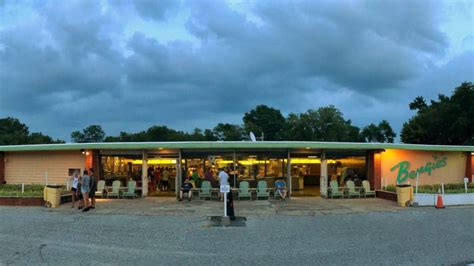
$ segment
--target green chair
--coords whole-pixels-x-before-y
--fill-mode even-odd
[[[208,198],[211,199],[212,195],[211,188],[212,190],[212,187],[210,181],[203,181],[199,190],[199,197],[200,199],[204,198]]]
[[[336,180],[332,180],[330,183],[329,191],[331,195],[331,199],[332,198],[340,196],[342,199],[344,196],[343,190],[340,190],[338,186],[338,184]]]
[[[96,197],[101,196],[99,197],[104,198],[104,193],[105,195],[107,194],[105,188],[105,181],[103,180],[99,180],[97,184],[97,189],[95,193],[95,194]]]
[[[370,189],[370,185],[369,181],[365,180],[363,182],[362,180],[363,191],[364,197],[369,196],[371,195],[375,197],[376,195],[375,196],[375,191]]]
[[[241,181],[239,185],[238,194],[238,200],[240,200],[240,198],[249,198],[251,201],[252,197],[251,193],[249,189],[249,185],[248,181]]]
[[[258,182],[257,191],[257,199],[258,201],[259,197],[266,197],[268,200],[270,193],[268,187],[268,185],[266,181],[260,181]]]
[[[136,198],[137,196],[135,192],[136,192],[136,181],[132,181],[134,180],[130,181],[129,181],[127,185],[127,191],[124,191],[122,195],[125,199],[125,197],[129,197]]]
[[[346,186],[348,190],[349,191],[347,191],[349,199],[352,196],[356,196],[360,198],[361,193],[360,190],[355,188],[355,185],[353,181],[350,180],[346,182]]]
[[[120,196],[120,190],[121,182],[118,180],[114,180],[112,184],[112,191],[107,193],[107,199],[110,195],[111,196],[119,198]]]

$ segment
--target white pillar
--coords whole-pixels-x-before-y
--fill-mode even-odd
[[[142,197],[146,197],[148,194],[148,174],[147,151],[145,150],[143,150],[142,157]]]
[[[287,181],[288,187],[287,185],[288,191],[288,198],[291,198],[292,194],[292,185],[291,168],[291,161],[290,150],[288,150],[287,159]]]
[[[320,171],[321,169],[320,178],[320,192],[321,196],[326,197],[327,197],[328,176],[327,167],[327,162],[326,158],[325,151],[322,151],[321,154],[321,164]]]
[[[181,163],[182,158],[182,154],[180,149],[179,152],[179,154],[176,166],[177,167],[176,171],[175,186],[175,194],[178,198],[181,185],[181,180],[182,172],[181,167],[182,161]]]

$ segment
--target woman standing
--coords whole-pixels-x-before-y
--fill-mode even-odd
[[[75,207],[76,197],[78,187],[79,179],[79,172],[77,171],[75,171],[73,175],[72,186],[71,190],[72,192],[72,207],[70,208],[74,208]]]
[[[82,178],[81,187],[81,191],[83,196],[84,204],[84,210],[82,211],[86,212],[89,211],[90,207],[89,197],[90,187],[90,178],[88,175],[88,171],[86,170],[84,170]]]

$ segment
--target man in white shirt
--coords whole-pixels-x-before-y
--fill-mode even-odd
[[[229,176],[226,172],[227,169],[225,168],[221,168],[221,170],[218,175],[219,177],[219,182],[220,186],[224,185],[228,185],[228,182]],[[223,193],[219,193],[219,199],[222,200],[223,200]]]

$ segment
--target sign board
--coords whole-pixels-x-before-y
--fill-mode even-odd
[[[230,190],[230,185],[221,185],[220,188],[220,192],[223,193],[228,193]]]
[[[405,182],[408,178],[412,179],[416,178],[418,174],[427,173],[431,175],[433,170],[447,166],[447,156],[441,156],[433,155],[433,161],[428,162],[417,169],[411,169],[411,165],[409,161],[402,161],[393,166],[390,170],[392,172],[397,172],[397,184]]]

